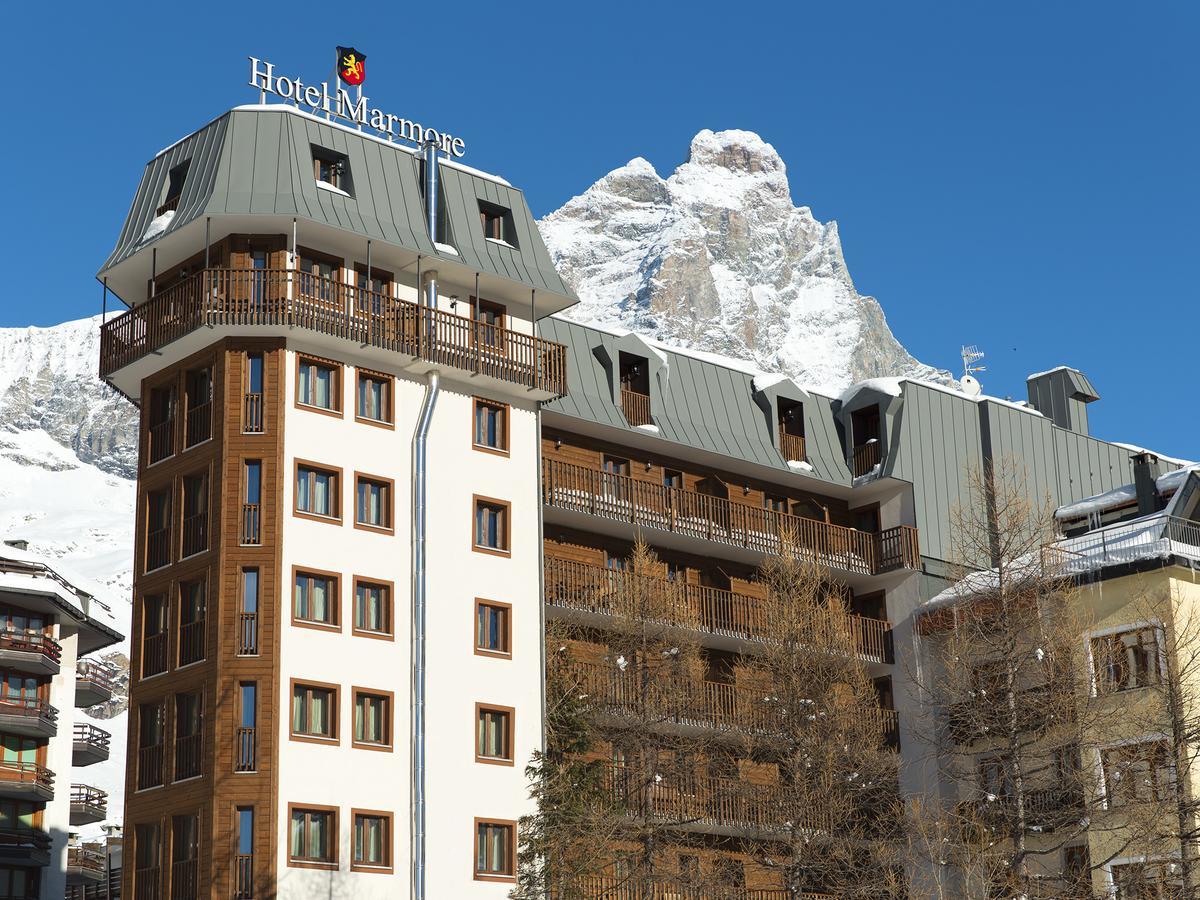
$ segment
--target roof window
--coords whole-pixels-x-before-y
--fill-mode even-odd
[[[161,216],[167,212],[176,210],[179,202],[190,165],[190,160],[186,160],[170,169],[167,181],[166,193],[162,203],[156,210],[155,216]]]
[[[348,158],[343,154],[313,145],[312,152],[314,177],[318,186],[347,196],[352,195],[352,183]]]
[[[481,223],[484,235],[487,240],[507,245],[516,248],[518,244],[515,232],[515,226],[511,210],[485,201],[478,201]]]

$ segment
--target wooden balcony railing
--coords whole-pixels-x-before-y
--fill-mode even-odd
[[[806,461],[806,445],[804,436],[791,434],[782,431],[779,436],[780,444],[780,450],[785,460],[802,461]]]
[[[148,430],[148,440],[149,446],[148,451],[149,463],[153,464],[171,456],[174,451],[174,417],[169,417],[164,420],[150,426]]]
[[[183,523],[182,546],[181,557],[185,558],[208,549],[208,518],[206,513],[198,513],[184,518]]]
[[[181,195],[177,193],[175,196],[167,198],[156,210],[155,215],[157,217],[163,215],[167,212],[177,210]]]
[[[683,881],[658,880],[651,886],[630,883],[619,876],[594,875],[581,877],[572,884],[572,897],[582,897],[588,900],[834,900],[834,895],[821,893],[803,892],[797,894],[783,888],[738,888],[734,887],[706,888],[695,887]],[[551,900],[559,900],[559,894],[551,893]]]
[[[234,857],[233,876],[233,900],[255,900],[254,887],[254,857],[250,854],[239,854]]]
[[[189,408],[186,415],[185,448],[189,448],[210,439],[212,432],[212,403],[210,399]]]
[[[241,545],[247,545],[256,546],[261,544],[261,525],[260,520],[261,508],[259,504],[253,503],[244,503],[242,510],[242,522]]]
[[[262,392],[245,392],[244,399],[243,433],[262,433],[264,429],[263,396]]]
[[[163,768],[164,746],[159,744],[138,748],[138,761],[137,784],[139,790],[163,784]]]
[[[866,443],[854,448],[852,458],[852,468],[854,477],[860,477],[869,474],[882,460],[882,444],[876,439],[871,439]]]
[[[73,742],[86,744],[98,751],[108,753],[110,748],[111,734],[91,724],[82,723],[73,725]]]
[[[237,655],[244,656],[258,655],[258,615],[254,612],[244,612],[239,614],[238,646]]]
[[[10,784],[14,783],[33,784],[53,790],[55,777],[54,772],[38,764],[31,762],[12,760],[0,760],[0,784]]]
[[[105,866],[105,854],[99,850],[88,847],[67,847],[67,869],[76,869],[94,873],[103,873]]]
[[[183,666],[205,659],[205,619],[201,618],[194,621],[182,624],[180,630],[179,666]]]
[[[560,395],[566,392],[566,347],[529,335],[351,286],[331,279],[287,269],[262,270],[209,268],[199,271],[102,326],[100,374],[103,378],[203,326],[287,326],[316,332]]]
[[[1077,786],[1067,785],[1043,789],[1027,790],[1024,795],[1024,816],[1029,825],[1050,829],[1078,821],[1085,804],[1083,793]],[[1015,797],[1006,794],[977,798],[966,803],[962,811],[970,810],[979,821],[994,825],[1014,819],[1017,814]]]
[[[92,786],[81,784],[74,784],[71,786],[70,803],[74,806],[85,806],[95,810],[102,814],[107,810],[108,793]]]
[[[173,862],[171,866],[170,882],[170,900],[198,900],[198,891],[199,859],[193,858]]]
[[[77,660],[76,667],[76,681],[86,681],[111,692],[115,686],[116,673],[111,667],[99,661],[85,658]]]
[[[735,503],[726,499],[548,459],[543,461],[543,503],[552,507],[630,523],[769,554],[781,553],[789,536],[798,552],[807,552],[829,567],[862,574],[877,574],[899,568],[916,569],[921,565],[916,528],[901,525],[878,533],[861,531],[758,507]]]
[[[199,776],[201,771],[203,749],[201,731],[193,734],[177,737],[175,742],[174,765],[174,780],[178,781]]]
[[[151,531],[147,534],[145,570],[149,572],[167,565],[170,560],[170,528],[163,528]]]
[[[235,732],[235,772],[251,772],[256,771],[256,729],[252,727],[238,727]]]
[[[40,829],[23,827],[0,827],[0,848],[7,851],[22,849],[31,851],[46,852],[50,849],[52,842],[50,834]]]
[[[671,624],[702,632],[751,640],[762,640],[770,636],[759,599],[725,590],[607,568],[602,566],[546,556],[544,564],[545,601],[548,605],[604,615],[632,618],[645,615],[648,607]],[[847,635],[853,642],[856,656],[873,661],[889,662],[893,659],[890,622],[849,614],[835,616],[830,613],[825,620],[813,623],[813,642],[816,647],[845,647]]]
[[[62,650],[61,645],[51,638],[42,633],[11,630],[0,630],[0,651],[12,651],[38,653],[55,662],[60,662]]]
[[[651,399],[649,395],[645,394],[622,387],[621,392],[622,409],[629,425],[634,426],[653,424],[651,414]]]
[[[148,677],[166,672],[167,662],[167,641],[165,632],[160,632],[156,634],[146,636],[143,641],[142,650],[142,678]]]

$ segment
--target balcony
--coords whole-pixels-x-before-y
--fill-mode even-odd
[[[104,820],[107,815],[107,793],[92,786],[77,784],[73,784],[71,788],[70,803],[70,825],[79,826],[93,823]]]
[[[592,900],[834,900],[834,895],[822,893],[804,892],[797,894],[785,889],[759,888],[739,888],[701,889],[682,882],[657,881],[645,891],[641,885],[628,884],[624,879],[614,876],[586,876],[577,880],[572,886],[578,896]]]
[[[764,623],[760,599],[725,590],[651,576],[645,576],[574,561],[547,557],[544,564],[545,601],[549,606],[601,616],[635,617],[640,614],[648,592],[654,595],[649,605],[657,611],[665,611],[670,624],[711,635],[748,641],[762,640],[769,637],[768,624]],[[835,616],[829,614],[828,621],[815,624],[814,637],[826,630],[831,640],[821,645],[845,646],[843,635],[848,631],[859,657],[868,661],[887,663],[893,661],[890,622],[850,614]]]
[[[806,461],[806,444],[804,436],[780,432],[779,436],[780,444],[779,449],[785,460],[794,461]]]
[[[1048,832],[1067,825],[1077,825],[1085,805],[1082,791],[1073,786],[1058,786],[1051,788],[1034,790],[1025,792],[1024,814],[1028,827]],[[1014,798],[1005,793],[990,799],[986,796],[967,802],[961,812],[971,812],[977,821],[993,828],[1000,828],[1003,833],[1015,822],[1017,814]]]
[[[111,701],[115,685],[115,671],[109,666],[93,659],[79,659],[76,668],[76,684],[75,707],[86,708]]]
[[[73,731],[73,766],[81,767],[104,761],[109,758],[110,751],[111,735],[104,730],[90,724],[75,724]]]
[[[1074,717],[1073,694],[1064,689],[1053,690],[1044,684],[1016,690],[1014,706],[1010,711],[1003,689],[995,690],[990,698],[966,700],[954,704],[946,710],[946,719],[950,736],[956,743],[966,745],[989,739],[1002,740],[1011,733],[1029,735],[1071,721]]]
[[[519,385],[555,396],[566,394],[566,357],[565,346],[493,325],[294,270],[242,270],[209,268],[201,270],[102,326],[100,375],[106,377],[204,326],[227,326],[236,328],[301,329]]]
[[[0,760],[0,796],[37,801],[48,801],[53,799],[55,775],[52,771],[33,762],[10,760]]]
[[[49,834],[39,829],[16,827],[18,828],[0,828],[0,864],[25,867],[48,866],[50,861],[51,838]]]
[[[917,530],[910,526],[898,526],[877,533],[867,532],[730,501],[726,499],[553,460],[543,460],[543,502],[546,506],[745,549],[762,554],[778,554],[784,549],[786,536],[798,551],[808,553],[826,566],[857,574],[874,575],[902,569],[915,570],[920,564]]]
[[[238,854],[234,856],[233,877],[233,900],[254,900],[255,895],[254,888],[254,854]]]
[[[174,417],[168,417],[161,421],[150,425],[148,429],[148,463],[153,464],[171,456],[174,451]]]
[[[56,675],[60,671],[61,647],[57,642],[40,632],[0,630],[0,667],[30,673]]]
[[[649,395],[622,387],[621,392],[622,411],[629,425],[636,426],[653,424],[651,413],[651,399]]]
[[[66,873],[68,884],[89,884],[103,881],[105,876],[105,868],[106,864],[104,851],[90,847],[67,847]]]
[[[179,666],[185,666],[205,659],[205,633],[206,621],[203,617],[192,621],[185,622],[180,625],[179,650]]]
[[[855,478],[870,475],[882,461],[882,445],[879,440],[874,438],[861,445],[854,448],[852,455],[852,471]]]
[[[237,656],[253,656],[258,655],[258,614],[254,612],[243,612],[238,614],[238,635]]]
[[[58,710],[48,703],[36,697],[2,696],[0,700],[0,732],[15,734],[39,738],[49,738],[57,735],[57,726]]]
[[[238,727],[235,731],[235,756],[234,771],[239,772],[253,772],[257,770],[256,761],[256,727]]]
[[[246,392],[244,396],[243,433],[250,434],[264,433],[264,400],[262,392]]]
[[[256,503],[243,503],[242,510],[240,544],[244,546],[261,546],[261,505]]]

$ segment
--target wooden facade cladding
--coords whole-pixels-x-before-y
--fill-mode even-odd
[[[283,478],[283,442],[285,363],[283,340],[225,339],[145,380],[141,394],[173,381],[182,389],[186,372],[202,365],[212,365],[211,439],[185,450],[177,431],[176,452],[152,465],[143,453],[139,471],[132,634],[129,733],[130,761],[126,774],[126,822],[132,837],[136,825],[158,825],[162,830],[162,857],[157,885],[149,896],[170,896],[172,816],[199,815],[197,897],[233,897],[236,806],[254,806],[254,883],[261,888],[255,897],[273,897],[278,824],[276,770],[279,696],[280,597],[287,594],[281,571],[281,546]],[[168,565],[145,574],[146,494],[202,469],[208,473],[207,550],[180,561],[178,537],[173,538]],[[173,767],[176,732],[174,696],[199,691],[203,710],[200,776],[175,784]],[[137,790],[139,705],[161,703],[167,705],[163,760],[163,785]],[[180,666],[180,584],[201,578],[206,584],[202,660]],[[144,597],[157,594],[167,596],[165,672],[143,678]],[[261,462],[260,543],[243,545],[243,465],[248,459]],[[239,685],[244,682],[256,683],[255,771],[237,771],[239,742],[246,739],[239,727]],[[264,361],[260,432],[245,433],[245,353],[261,353]],[[255,655],[239,655],[248,623],[241,609],[243,567],[258,569],[257,610],[250,625],[256,629]],[[135,865],[125,866],[123,890],[134,897]],[[142,404],[141,445],[147,447],[149,407]],[[180,508],[175,507],[173,531],[179,531]]]

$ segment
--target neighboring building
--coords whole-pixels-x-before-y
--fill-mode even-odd
[[[108,816],[106,792],[86,784],[86,773],[73,771],[108,758],[110,735],[90,723],[76,722],[74,710],[105,702],[112,697],[113,674],[105,665],[86,656],[122,640],[108,607],[45,561],[28,552],[23,541],[6,541],[0,548],[0,743],[4,747],[0,768],[0,896],[24,900],[58,900],[70,886],[103,880],[103,866],[67,845],[70,828],[100,821]]]
[[[157,156],[147,166],[121,236],[101,275],[134,308],[103,325],[100,373],[141,407],[125,834],[131,846],[124,887],[131,897],[401,897],[412,878],[414,834],[424,820],[426,897],[503,897],[513,881],[517,818],[530,809],[523,767],[542,740],[541,560],[537,456],[539,403],[565,391],[564,347],[535,336],[535,321],[574,302],[548,258],[522,194],[501,179],[443,160],[431,170],[427,156],[280,105],[233,109]],[[425,588],[424,705],[414,705],[414,590]],[[495,758],[477,752],[484,727],[501,736]],[[426,216],[430,176],[436,176],[433,223]],[[423,482],[425,535],[416,531]],[[422,710],[425,731],[414,734],[414,712]]]
[[[102,877],[89,879],[68,885],[65,900],[121,900],[123,843],[119,826],[108,826],[104,837],[99,840],[72,839],[67,852],[79,861],[77,865],[86,860],[90,871],[100,867]]]

